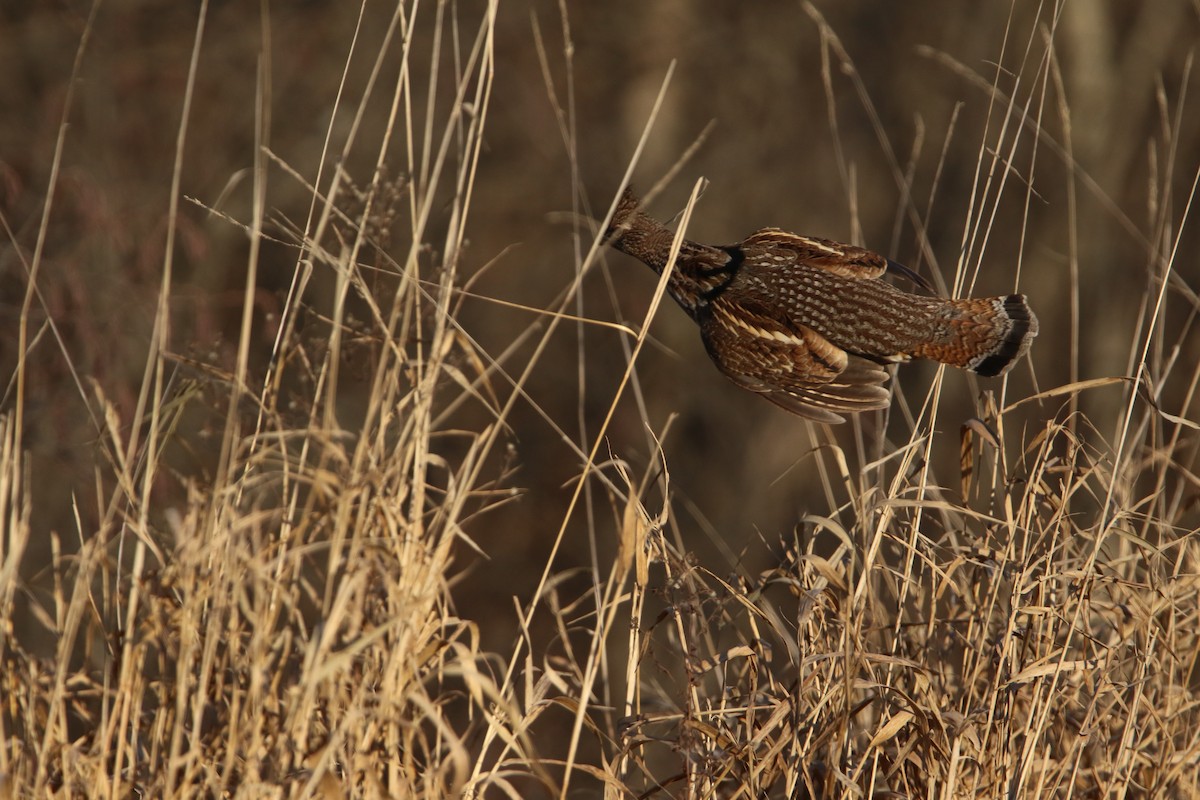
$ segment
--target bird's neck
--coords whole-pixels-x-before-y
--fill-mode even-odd
[[[743,261],[740,248],[718,248],[685,241],[671,276],[669,288],[676,301],[692,316],[697,318],[703,309],[727,288],[734,279]]]
[[[718,248],[684,239],[668,283],[668,289],[675,300],[693,317],[697,317],[705,306],[732,281],[742,261],[741,248]],[[612,244],[618,249],[642,261],[660,275],[669,262],[674,233],[656,221],[636,211],[615,218],[612,230],[619,234]]]
[[[625,253],[639,259],[660,274],[667,264],[674,237],[673,232],[655,220],[633,209],[619,209],[608,232],[617,237],[611,241],[613,246]]]

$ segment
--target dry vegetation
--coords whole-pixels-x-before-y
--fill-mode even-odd
[[[595,8],[469,3],[315,4],[269,15],[245,4],[148,4],[140,15],[102,5],[60,18],[37,6],[0,12],[29,41],[64,45],[5,89],[32,138],[5,128],[0,365],[9,375],[0,416],[0,797],[65,797],[1174,797],[1200,797],[1200,506],[1195,190],[1200,144],[1191,56],[1200,10],[1186,2],[1018,3],[913,4],[946,28],[923,37],[894,15],[887,50],[868,10],[804,2],[767,12],[719,10],[715,38],[675,4],[618,7],[638,19],[606,24]],[[764,223],[862,239],[932,273],[950,291],[1027,291],[1043,322],[1031,359],[1002,384],[913,367],[898,374],[895,408],[832,430],[793,419],[711,375],[695,336],[644,270],[598,250],[594,225],[624,180],[669,187],[654,209],[673,214],[700,173],[714,181],[682,218],[697,239],[732,239]],[[908,96],[887,80],[901,62],[931,77]],[[129,123],[131,90],[157,112],[148,128]],[[728,106],[739,91],[764,103],[754,112]],[[802,185],[808,207],[769,193]],[[775,107],[782,86],[802,109]],[[637,50],[595,54],[627,38]]]

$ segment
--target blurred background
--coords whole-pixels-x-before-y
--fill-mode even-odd
[[[1200,158],[1200,119],[1193,60],[1200,37],[1200,4],[1193,0],[1080,0],[1064,3],[937,0],[738,3],[622,0],[556,3],[536,1],[499,3],[494,91],[458,273],[477,294],[537,309],[549,309],[571,284],[591,236],[570,221],[572,210],[601,217],[613,199],[668,72],[672,77],[632,182],[648,190],[708,131],[648,210],[664,220],[680,212],[697,178],[711,182],[691,219],[691,238],[727,244],[764,225],[863,244],[951,284],[961,259],[974,294],[1025,292],[1042,322],[1031,360],[1009,376],[1007,401],[1077,380],[1130,374],[1144,340],[1140,333],[1178,235],[1160,342],[1183,344],[1173,357],[1190,366],[1200,355],[1192,330],[1199,276],[1196,225],[1180,227]],[[199,4],[146,0],[101,5],[77,81],[38,286],[90,397],[101,390],[128,423],[133,414],[160,283],[172,169]],[[358,4],[317,0],[271,4],[265,26],[260,4],[228,1],[210,4],[183,164],[181,221],[176,252],[171,339],[175,353],[230,369],[236,347],[249,239],[235,221],[249,221],[257,74],[269,32],[269,217],[278,229],[305,221],[313,196],[282,164],[313,181],[329,127],[337,138],[348,131],[395,4],[365,2],[354,56],[346,63],[360,21]],[[753,565],[806,513],[831,513],[812,471],[813,434],[805,423],[728,383],[709,362],[693,322],[665,302],[598,457],[624,459],[639,476],[658,460],[636,399],[662,440],[679,531],[690,547]],[[462,616],[487,621],[491,647],[510,640],[515,622],[508,598],[532,591],[583,462],[562,434],[588,448],[627,364],[619,332],[562,324],[528,386],[511,419],[508,483],[522,494],[469,530],[488,560],[464,552],[465,578],[453,590]],[[15,375],[15,337],[72,68],[91,6],[74,0],[5,0],[0,12],[0,210],[9,228],[0,242],[0,366]],[[27,418],[36,529],[72,539],[96,525],[98,440],[87,406],[35,303]],[[656,277],[638,262],[610,252],[585,276],[575,314],[637,326],[644,316]],[[958,426],[981,413],[977,394],[1002,386],[956,373],[947,375],[936,427],[951,434],[934,447],[942,483],[956,484]],[[295,250],[280,244],[262,253],[252,374],[265,370],[277,310],[295,269]],[[485,351],[497,357],[543,315],[467,297],[458,318]],[[205,433],[221,423],[219,409],[187,417],[196,434],[174,452],[160,487],[163,508],[213,466]],[[384,61],[382,89],[364,111],[362,145],[341,162],[337,140],[325,163],[342,163],[357,185],[368,184],[395,79]],[[919,410],[936,370],[912,364],[896,376],[903,397],[886,430],[908,437],[903,405]],[[1117,386],[1083,396],[1081,407],[1112,439],[1124,395]],[[1154,376],[1164,410],[1195,419],[1192,386]],[[584,524],[580,519],[557,562],[563,568],[592,563]],[[429,64],[432,4],[417,17],[411,64]],[[435,7],[459,20],[468,46],[484,5],[465,1]],[[307,301],[317,314],[328,313],[332,275],[316,274]],[[455,56],[447,47],[434,104],[450,103]],[[1064,411],[1053,398],[1009,422],[1033,426]],[[430,99],[427,74],[413,76],[415,107]],[[533,345],[525,342],[504,363],[518,374]],[[986,242],[965,232],[980,217],[992,225]],[[484,424],[486,413],[466,409],[461,424]],[[834,434],[854,453],[852,425]],[[346,98],[333,111],[345,70]]]

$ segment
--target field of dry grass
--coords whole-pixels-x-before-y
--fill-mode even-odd
[[[1192,0],[716,3],[411,2],[256,4],[150,1],[6,5],[0,59],[0,369],[7,378],[0,408],[0,797],[797,797],[1200,797],[1200,271],[1193,199],[1200,174],[1200,113],[1194,85],[1200,6]],[[896,372],[893,408],[829,428],[792,417],[722,379],[651,271],[600,246],[597,224],[629,181],[698,240],[731,241],[767,224],[868,245],[923,272],[947,294],[1027,293],[1042,325],[1029,358],[1001,381],[913,364]]]

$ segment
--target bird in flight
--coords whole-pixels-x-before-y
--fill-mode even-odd
[[[928,282],[904,266],[861,247],[764,228],[733,245],[715,246],[684,240],[667,283],[671,296],[699,324],[705,347],[718,368],[737,384],[802,417],[824,423],[843,423],[843,414],[883,408],[891,402],[884,365],[923,358],[970,370],[985,377],[1004,375],[1027,352],[1038,331],[1038,322],[1023,295],[955,299],[909,293],[881,280],[885,274],[901,274],[929,290]],[[613,247],[644,262],[659,274],[668,264],[674,233],[639,210],[639,201],[628,187],[623,193],[605,236]]]

